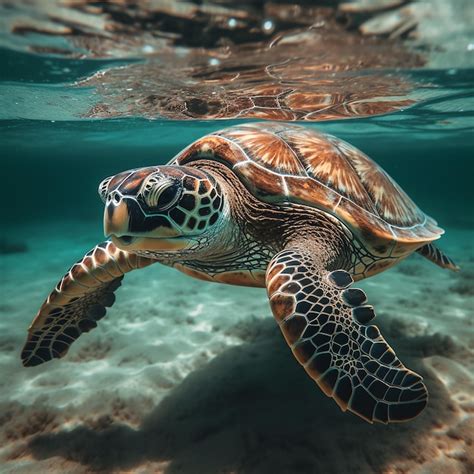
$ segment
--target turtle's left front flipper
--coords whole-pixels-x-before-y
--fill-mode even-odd
[[[370,422],[375,421],[385,423],[408,420],[419,414],[427,404],[427,392],[421,377],[404,366],[384,339],[376,326],[366,325],[374,316],[373,308],[365,304],[366,296],[362,290],[348,287],[352,284],[351,274],[343,270],[329,271],[332,266],[325,249],[320,249],[320,254],[302,247],[282,251],[273,258],[267,270],[266,284],[272,310],[286,340],[297,359],[326,395],[333,397],[343,411],[349,410]]]
[[[130,271],[148,266],[157,260],[140,257],[119,249],[109,240],[98,245],[89,252],[79,261],[73,265],[60,281],[41,307],[29,328],[27,340],[21,354],[22,361],[24,366],[35,366],[54,358],[60,358],[66,354],[70,346],[83,332],[87,332],[97,326],[96,321],[102,318],[106,312],[106,308],[113,304],[115,299],[114,292],[120,285],[124,274]]]

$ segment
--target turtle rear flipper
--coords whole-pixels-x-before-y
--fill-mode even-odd
[[[448,269],[452,271],[458,271],[461,269],[454,262],[453,260],[446,255],[438,248],[432,243],[430,243],[423,246],[417,250],[418,253],[442,268]]]
[[[268,293],[273,313],[296,358],[327,396],[333,397],[343,411],[349,410],[367,421],[384,423],[405,421],[415,417],[423,410],[427,402],[427,391],[421,377],[404,366],[384,339],[376,326],[366,325],[375,315],[371,306],[365,304],[366,300],[365,294],[361,289],[348,288],[352,282],[351,274],[343,270],[329,271],[324,263],[328,258],[304,248],[295,248],[283,251],[276,255],[268,267],[266,279]],[[324,253],[324,249],[320,249],[319,253]]]
[[[35,366],[52,359],[63,357],[67,352],[70,346],[83,332],[87,332],[96,327],[98,320],[105,316],[106,308],[111,306],[115,300],[114,292],[120,285],[124,274],[132,270],[142,268],[156,262],[151,259],[140,257],[119,249],[111,242],[107,241],[98,245],[71,267],[45,301],[28,329],[28,337],[21,354],[22,361],[24,366]]]

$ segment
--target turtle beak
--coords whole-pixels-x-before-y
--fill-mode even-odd
[[[120,236],[129,234],[129,227],[130,219],[128,207],[126,202],[120,195],[116,194],[109,201],[105,208],[104,215],[104,234],[107,236],[114,235],[120,237]]]

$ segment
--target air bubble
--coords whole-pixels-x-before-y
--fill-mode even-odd
[[[142,51],[145,53],[152,53],[156,50],[155,49],[153,46],[149,45],[145,45],[142,47]]]
[[[262,24],[262,29],[263,29],[265,33],[270,33],[274,31],[275,26],[273,21],[269,19],[265,20],[264,20]]]

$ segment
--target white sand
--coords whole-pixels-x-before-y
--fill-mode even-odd
[[[377,311],[377,323],[404,363],[423,374],[430,391],[430,405],[420,417],[409,423],[392,426],[372,426],[350,414],[342,414],[335,403],[324,396],[294,360],[270,314],[264,290],[239,288],[202,282],[157,265],[126,276],[115,303],[97,329],[80,337],[66,357],[28,370],[21,366],[19,355],[31,318],[64,271],[96,243],[96,223],[58,223],[53,227],[17,229],[19,239],[27,244],[29,252],[0,255],[2,299],[0,305],[0,472],[179,472],[192,473],[243,472],[247,473],[286,472],[474,472],[474,399],[473,322],[474,306],[474,232],[450,229],[439,244],[464,270],[456,275],[438,268],[416,255],[396,268],[361,284]]]

